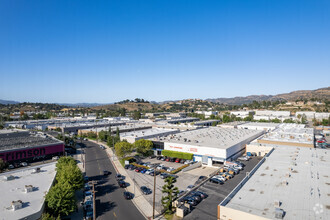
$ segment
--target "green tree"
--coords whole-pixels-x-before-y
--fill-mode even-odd
[[[121,157],[122,158],[131,153],[132,153],[133,149],[133,145],[127,142],[123,141],[121,142],[117,142],[115,145],[115,149],[117,156]]]
[[[82,188],[83,186],[83,176],[81,171],[76,164],[73,164],[71,163],[67,165],[62,167],[62,168],[57,174],[56,179],[59,183],[68,182],[74,191]]]
[[[148,155],[148,154],[151,150],[153,147],[153,142],[149,140],[141,139],[136,141],[135,140],[134,147],[135,147],[137,152],[144,155]]]
[[[120,138],[120,134],[118,126],[116,129],[116,136],[119,140]]]
[[[161,200],[162,204],[166,211],[164,211],[168,214],[172,214],[173,213],[172,206],[172,201],[176,199],[179,192],[178,187],[175,187],[174,184],[176,181],[176,179],[175,178],[170,176],[165,179],[165,185],[163,185],[162,193],[165,194],[162,198]]]
[[[50,189],[46,196],[45,201],[47,206],[50,210],[52,215],[59,216],[64,216],[68,215],[76,209],[76,203],[74,195],[74,191],[73,189],[68,182],[62,182],[64,183],[59,182],[54,186]]]
[[[60,216],[57,217],[59,218],[56,218],[48,213],[47,214],[46,212],[42,214],[41,220],[60,220]]]
[[[58,173],[61,172],[64,167],[71,165],[76,165],[76,161],[71,157],[67,157],[69,156],[65,157],[61,157],[58,161],[56,165],[57,171]]]
[[[5,168],[6,167],[6,163],[1,157],[0,160],[0,172],[2,172]]]
[[[141,112],[137,111],[134,111],[133,116],[134,121],[135,120],[139,120],[141,117]]]

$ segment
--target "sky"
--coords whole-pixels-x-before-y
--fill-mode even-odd
[[[54,1],[36,0],[0,0],[0,99],[20,101],[67,103],[87,102],[92,103],[109,103],[126,99],[143,98],[150,101],[177,100],[191,98],[213,98],[255,95],[273,95],[297,90],[314,89],[330,86],[330,0],[198,0],[141,0],[137,1],[119,0],[94,1],[76,0],[58,0]]]

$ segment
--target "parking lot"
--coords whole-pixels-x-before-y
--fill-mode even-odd
[[[242,162],[245,166],[243,170],[238,174],[234,176],[234,178],[228,180],[222,185],[217,184],[209,182],[207,182],[201,186],[198,190],[208,194],[208,198],[203,200],[196,206],[193,209],[188,215],[183,218],[192,220],[199,219],[211,219],[213,220],[217,218],[217,206],[237,185],[246,175],[246,173],[253,169],[253,168],[263,157],[255,157],[250,160]]]
[[[188,186],[194,184],[198,179],[200,175],[206,175],[214,172],[217,168],[200,167],[187,172],[180,172],[176,174],[178,176],[177,181],[175,184],[180,190],[186,190]],[[140,173],[133,170],[127,170],[128,174],[139,187],[143,186],[147,187],[153,191],[154,176],[149,175]],[[164,184],[164,179],[161,178],[159,174],[156,177],[156,193],[155,204],[156,210],[160,212],[162,208],[161,200],[162,194],[162,187]],[[155,158],[151,159],[149,158],[147,159],[143,159],[144,163],[150,162],[152,164],[163,164],[167,167],[172,167],[175,169],[179,167],[185,165],[180,163],[161,161]],[[144,196],[151,205],[153,201],[153,196],[152,193]]]

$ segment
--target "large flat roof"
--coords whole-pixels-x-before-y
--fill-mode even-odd
[[[0,220],[15,219],[23,219],[28,216],[32,215],[40,211],[43,205],[44,201],[44,197],[49,190],[52,184],[56,174],[55,167],[55,163],[51,163],[45,165],[27,168],[15,171],[0,174],[0,192],[1,196],[0,203]],[[21,200],[23,204],[22,208],[15,211],[11,209],[11,205],[12,201],[16,201]],[[31,185],[34,187],[34,191],[26,193],[22,191],[25,189],[25,185]],[[15,179],[7,181],[3,177],[11,175],[15,177]],[[34,168],[39,167],[41,168],[41,172],[36,173],[32,174]]]
[[[329,171],[330,163],[330,151],[324,149],[289,147],[276,147],[275,149],[260,167],[247,182],[229,202],[226,207],[249,213],[266,218],[275,219],[275,209],[274,204],[278,200],[281,204],[279,208],[284,210],[285,214],[284,219],[330,219],[330,175]]]
[[[156,128],[152,128],[150,129],[139,130],[137,131],[127,132],[120,134],[120,137],[123,139],[125,139],[125,137],[133,137],[137,138],[146,137],[157,135],[163,136],[164,135],[175,132],[179,132],[179,130],[177,129],[172,129]]]
[[[254,137],[257,137],[263,133],[262,131],[254,130],[249,130],[229,128],[211,127],[204,128],[188,131],[182,132],[178,134],[170,135],[166,137],[161,138],[161,141],[172,143],[178,143],[197,146],[205,146],[209,147],[222,149],[226,149],[241,142]]]
[[[314,140],[314,129],[312,128],[303,128],[306,126],[302,124],[280,124],[276,129],[264,135],[261,139],[262,140],[274,141],[287,142],[296,143],[313,144]]]
[[[4,150],[15,149],[25,148],[39,146],[51,144],[62,143],[62,142],[52,137],[39,132],[35,133],[27,131],[15,131],[15,130],[10,132],[4,133],[0,133],[0,151]]]
[[[152,125],[148,125],[136,124],[134,127],[134,124],[126,124],[128,125],[111,126],[111,130],[112,132],[116,132],[117,127],[120,130],[118,131],[124,130],[137,128],[136,129],[146,128],[150,128],[151,126]],[[109,126],[105,127],[93,128],[84,129],[81,129],[79,130],[97,132],[103,131],[107,131],[109,130]]]
[[[275,123],[261,122],[249,122],[247,123],[242,124],[237,126],[240,127],[270,127],[275,128],[279,126],[280,125],[279,123]]]

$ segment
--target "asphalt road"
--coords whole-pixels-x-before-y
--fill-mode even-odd
[[[91,142],[83,141],[86,158],[86,175],[92,179],[90,180],[94,180],[99,181],[95,188],[96,192],[96,218],[101,220],[102,219],[106,220],[111,219],[130,219],[139,220],[145,219],[144,217],[131,201],[125,199],[123,196],[124,189],[119,187],[115,179],[116,171],[111,163],[105,150],[103,150],[97,145]],[[104,176],[103,173],[104,169],[112,173],[108,176]]]

